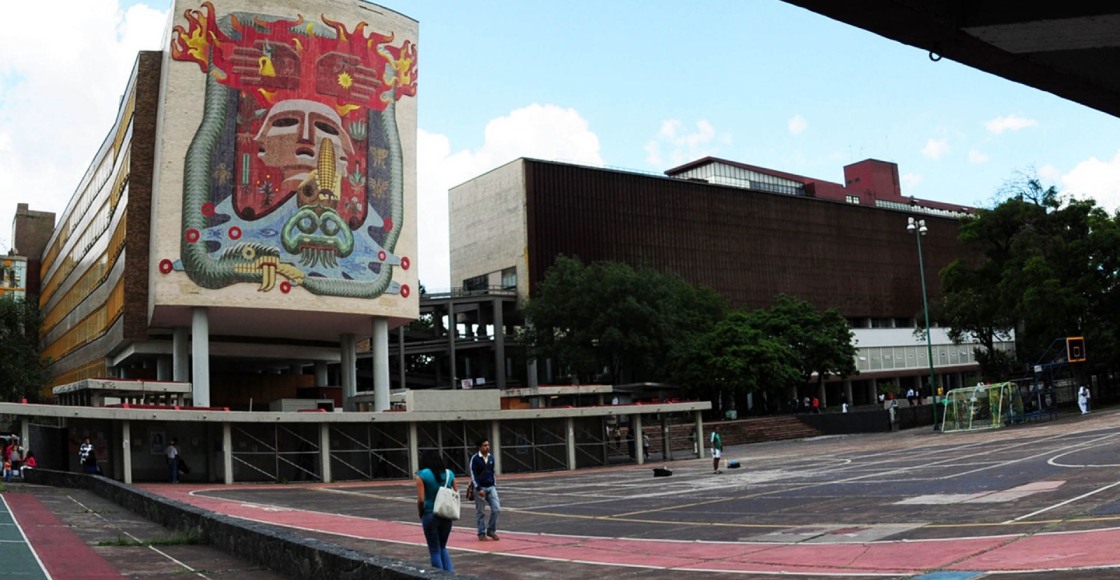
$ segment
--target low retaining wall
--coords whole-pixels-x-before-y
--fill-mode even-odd
[[[138,489],[105,477],[43,469],[25,471],[26,479],[29,483],[88,490],[167,528],[183,533],[200,536],[210,545],[239,558],[256,563],[282,574],[301,579],[350,579],[395,580],[431,578],[473,578],[467,576],[426,569],[401,561],[359,553],[331,543],[305,537],[298,532],[230,517],[211,512]],[[426,559],[426,547],[420,547],[423,553]]]

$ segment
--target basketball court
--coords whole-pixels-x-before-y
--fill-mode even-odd
[[[915,577],[964,579],[999,574],[1041,573],[1079,578],[1112,576],[1120,557],[1120,479],[1117,475],[1120,413],[1097,413],[999,430],[944,435],[925,430],[776,442],[729,448],[724,456],[743,465],[714,475],[710,458],[667,463],[674,475],[654,478],[651,470],[659,464],[499,477],[502,541],[478,542],[473,526],[474,506],[466,502],[449,544],[458,572],[484,577],[523,577],[528,569],[543,578],[574,578],[596,573],[634,577],[680,577],[714,573],[738,577],[784,574],[843,577]],[[145,489],[217,512],[296,529],[363,551],[426,563],[422,533],[416,523],[413,482],[238,486],[148,485]]]

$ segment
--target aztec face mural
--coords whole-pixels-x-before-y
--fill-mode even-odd
[[[396,100],[416,95],[416,46],[407,40],[395,45],[393,36],[367,31],[363,21],[351,29],[323,15],[319,21],[235,12],[216,18],[212,3],[204,2],[201,10],[185,10],[188,26],[174,26],[170,48],[173,60],[196,63],[205,77],[204,115],[185,156],[180,261],[162,260],[161,272],[183,270],[196,285],[213,290],[240,283],[255,283],[260,291],[290,292],[297,285],[314,294],[372,299],[384,294],[409,295],[409,287],[392,281],[393,266],[408,270],[410,258],[393,253],[404,221],[403,160],[395,113]]]

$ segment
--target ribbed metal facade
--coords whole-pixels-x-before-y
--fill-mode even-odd
[[[922,309],[916,236],[906,231],[908,212],[754,191],[648,175],[531,160],[526,160],[527,217],[530,288],[540,281],[559,255],[577,256],[585,262],[603,260],[620,261],[675,272],[692,283],[711,287],[736,307],[758,308],[770,306],[781,292],[806,300],[820,308],[837,308],[848,318],[914,318]],[[967,251],[956,240],[959,225],[956,219],[914,214],[926,221],[930,232],[922,240],[930,302],[940,296],[939,270]]]

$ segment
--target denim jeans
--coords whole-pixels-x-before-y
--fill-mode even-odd
[[[178,483],[179,479],[178,458],[176,457],[167,461],[169,469],[169,477],[171,483]]]
[[[476,490],[475,501],[477,513],[476,522],[479,535],[496,533],[496,529],[500,511],[500,504],[496,486],[482,487]],[[488,524],[485,522],[485,505],[489,505],[491,511]],[[485,491],[485,497],[480,496],[479,491]]]
[[[450,557],[446,547],[452,527],[452,521],[438,517],[427,511],[421,518],[422,526],[430,557],[431,565],[436,568],[451,572],[453,569]]]

